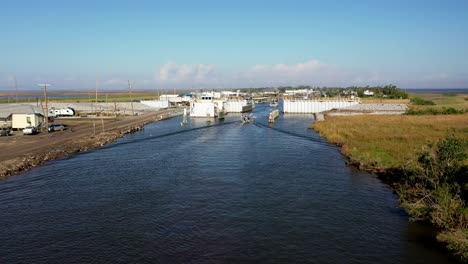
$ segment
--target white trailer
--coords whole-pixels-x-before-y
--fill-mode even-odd
[[[64,108],[58,109],[53,108],[49,110],[49,116],[57,117],[64,116],[73,116],[77,113],[76,112],[73,108],[69,107],[68,108]]]

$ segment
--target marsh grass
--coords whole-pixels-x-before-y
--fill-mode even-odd
[[[411,94],[410,97],[419,97],[423,99],[431,101],[435,103],[435,105],[410,105],[411,108],[415,110],[425,110],[429,108],[438,109],[449,108],[453,108],[457,110],[461,110],[468,109],[468,101],[464,99],[467,98],[467,94]]]
[[[440,141],[451,137],[468,140],[468,113],[459,115],[422,115],[414,116],[410,115],[390,116],[383,115],[343,116],[329,116],[323,121],[314,123],[312,127],[331,142],[342,146],[342,152],[350,158],[353,163],[364,169],[368,169],[379,172],[390,172],[394,170],[398,171],[399,175],[391,175],[392,179],[388,179],[397,192],[402,207],[411,215],[412,219],[429,221],[442,230],[436,238],[447,244],[447,248],[451,250],[463,260],[468,262],[468,210],[464,201],[459,197],[459,191],[468,186],[454,185],[450,182],[443,183],[442,188],[426,188],[420,183],[405,182],[406,173],[413,171],[421,160],[421,154],[428,150],[428,146],[440,146]],[[465,155],[461,160],[461,165],[468,165],[468,160]],[[433,153],[441,155],[442,152],[437,151]],[[466,148],[461,144],[457,144],[461,148]],[[444,164],[437,162],[438,167]],[[453,194],[452,190],[459,190]]]
[[[412,219],[417,220],[429,221],[441,231],[437,237],[439,241],[446,243],[448,248],[464,260],[468,262],[468,211],[466,207],[466,179],[458,177],[468,163],[464,141],[468,141],[468,103],[466,95],[440,94],[418,94],[420,103],[434,102],[434,105],[419,105],[413,100],[410,111],[415,115],[401,115],[397,116],[383,115],[337,116],[327,116],[325,121],[314,123],[312,127],[331,142],[342,146],[342,152],[349,157],[351,161],[362,169],[369,169],[389,176],[385,179],[393,186],[399,197],[400,205],[410,214]],[[452,155],[446,154],[457,149],[465,152],[460,157],[460,170],[442,170],[456,164],[451,161]],[[433,179],[444,179],[443,174],[448,180],[438,182]],[[447,146],[446,142],[451,142],[450,147],[440,147]],[[392,171],[398,172],[392,175]]]
[[[349,116],[328,116],[325,121],[316,122],[312,127],[331,142],[342,146],[342,150],[343,154],[349,156],[352,161],[358,163],[362,168],[380,170],[388,168],[400,167],[416,159],[418,153],[422,151],[424,147],[450,135],[454,135],[461,138],[468,139],[468,114],[463,115],[427,116],[410,116],[406,115],[396,116],[377,115]]]

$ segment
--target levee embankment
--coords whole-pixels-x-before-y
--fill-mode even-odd
[[[7,177],[25,171],[42,164],[47,161],[61,158],[76,153],[87,151],[98,148],[110,143],[123,136],[143,129],[145,124],[168,118],[173,117],[179,113],[181,109],[167,109],[157,111],[149,112],[136,116],[129,116],[110,119],[79,119],[71,121],[62,121],[69,126],[67,130],[50,133],[43,132],[37,135],[31,136],[16,135],[7,137],[0,137],[0,146],[2,150],[0,153],[0,177]]]

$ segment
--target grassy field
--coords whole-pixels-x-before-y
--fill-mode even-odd
[[[153,100],[158,99],[159,96],[155,93],[145,92],[139,93],[132,93],[131,97],[128,93],[102,93],[98,94],[98,102],[124,102],[144,100]],[[95,102],[96,98],[95,93],[91,93],[91,94],[76,98],[54,98],[48,100],[51,102],[63,102],[82,103]]]
[[[446,115],[442,116],[430,115],[410,116],[406,115],[394,116],[379,115],[375,116],[328,116],[325,121],[314,123],[313,128],[330,141],[342,146],[342,152],[363,167],[374,169],[382,169],[401,166],[416,158],[417,154],[426,146],[452,134],[461,138],[468,139],[468,114],[461,115]],[[424,99],[433,101],[436,105],[409,105],[415,109],[452,107],[458,109],[468,108],[467,94],[410,94]],[[372,102],[370,98],[362,102]]]
[[[429,108],[440,109],[445,107],[446,108],[451,107],[458,110],[463,109],[468,109],[468,94],[410,94],[411,97],[419,97],[428,100],[433,101],[436,105],[410,105],[410,107],[416,110],[423,110]]]
[[[342,146],[342,152],[365,168],[380,169],[399,167],[416,158],[417,154],[426,146],[439,140],[451,134],[468,140],[468,114],[463,115],[427,116],[409,116],[405,115],[393,116],[377,115],[355,116],[328,116],[324,122],[317,122],[312,126],[321,135],[327,138],[330,142],[338,144]]]
[[[151,100],[158,99],[159,95],[155,92],[150,92],[147,91],[143,92],[133,92],[131,96],[128,92],[102,92],[98,93],[98,102],[125,102],[143,100]],[[77,92],[73,93],[61,92],[52,92],[48,94],[48,98],[49,102],[76,103],[90,103],[96,101],[96,96],[95,92],[89,91],[91,92]],[[1,98],[0,103],[27,103],[36,102],[36,100],[44,100],[44,95],[40,93],[20,93],[17,100],[15,94],[10,92],[11,93],[0,93],[0,96],[5,96],[8,98]]]

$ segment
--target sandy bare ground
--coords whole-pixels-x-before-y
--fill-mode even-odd
[[[0,177],[12,175],[41,164],[46,161],[63,157],[74,153],[91,150],[109,143],[126,134],[142,129],[143,125],[155,121],[160,120],[161,116],[166,117],[181,110],[167,109],[153,112],[147,112],[139,116],[116,117],[112,118],[100,119],[77,118],[71,119],[57,119],[55,123],[60,123],[67,126],[67,130],[48,133],[44,132],[34,135],[22,135],[20,132],[15,135],[6,137],[0,137]],[[104,132],[102,124],[104,122]]]
[[[350,106],[344,108],[336,109],[326,112],[326,115],[331,116],[341,116],[362,115],[366,115],[364,114],[371,115],[399,115],[404,113],[408,108],[407,104],[391,103],[364,103]]]

